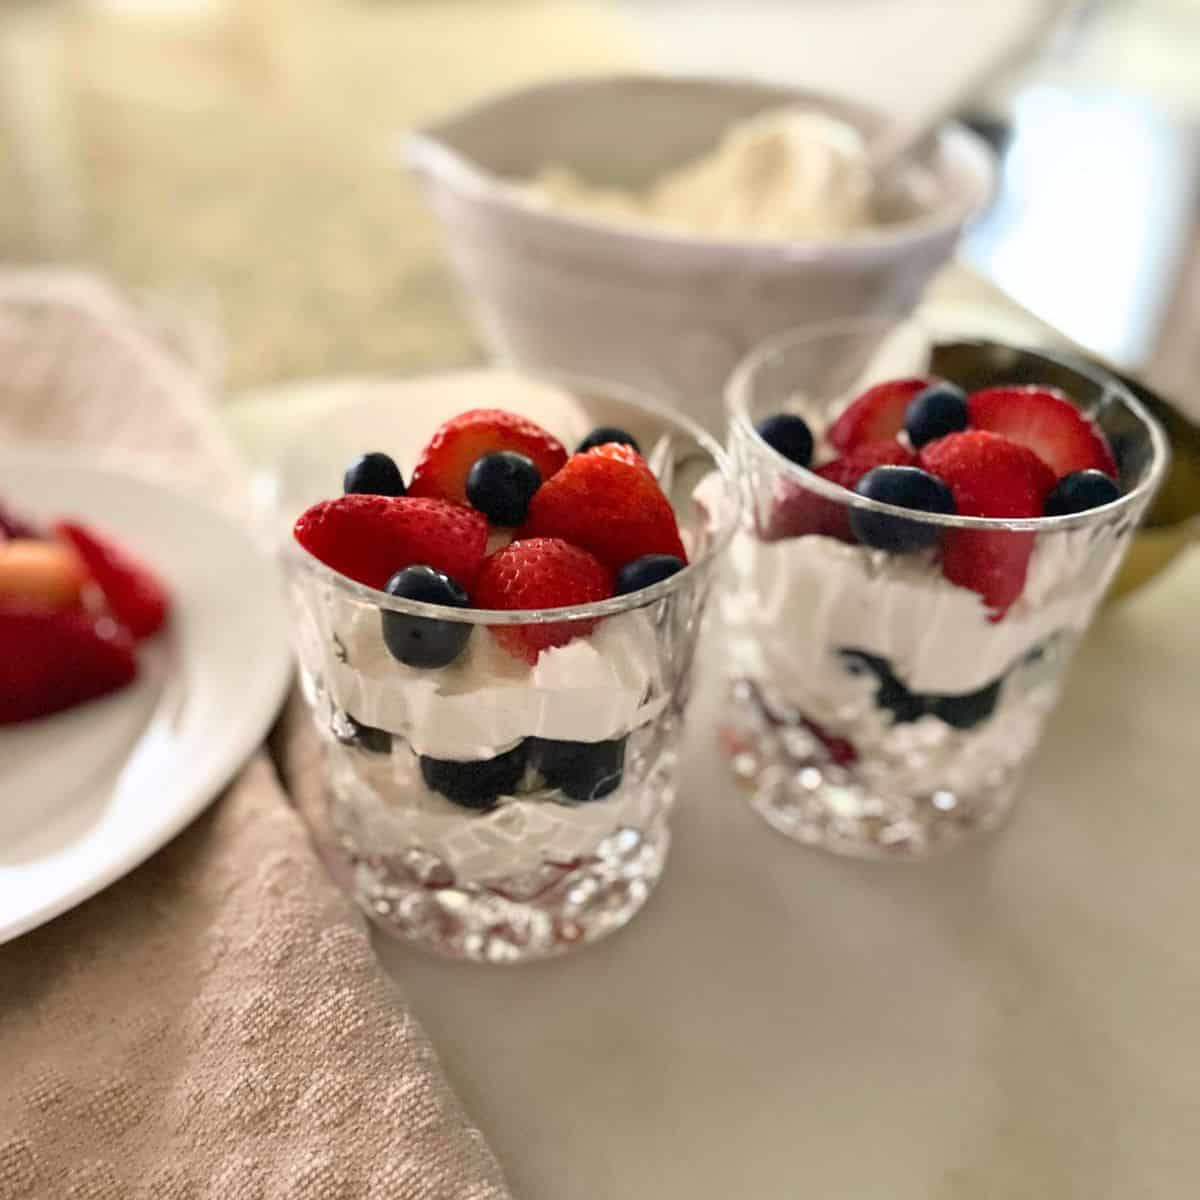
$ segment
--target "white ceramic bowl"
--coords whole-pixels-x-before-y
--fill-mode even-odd
[[[611,379],[669,398],[714,431],[723,428],[722,387],[734,366],[752,346],[777,331],[835,317],[910,312],[934,273],[951,257],[962,226],[990,197],[994,177],[992,157],[980,139],[954,124],[942,129],[921,162],[934,181],[928,205],[914,219],[834,238],[805,241],[715,238],[609,223],[589,216],[542,209],[508,185],[550,164],[565,164],[592,181],[635,187],[714,148],[726,128],[766,109],[794,102],[851,121],[869,137],[886,123],[881,115],[858,105],[795,89],[740,81],[652,76],[607,76],[565,80],[504,94],[408,135],[403,155],[424,186],[470,309],[490,351],[507,364]]]

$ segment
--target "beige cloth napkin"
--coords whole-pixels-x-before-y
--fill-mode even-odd
[[[375,962],[363,923],[321,870],[265,752],[256,756],[212,809],[136,872],[70,913],[0,949],[0,1199],[95,1200],[491,1200],[508,1196],[498,1165],[451,1095],[427,1039]],[[0,274],[0,437],[70,439],[154,453],[172,474],[238,501],[239,483],[234,460],[206,410],[206,396],[186,370],[161,352],[115,295],[86,279]],[[312,747],[304,713],[293,707],[282,723],[279,742],[291,767],[301,772]]]

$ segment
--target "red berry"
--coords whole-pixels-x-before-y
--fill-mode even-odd
[[[521,537],[555,537],[585,548],[614,572],[626,563],[648,554],[669,554],[688,562],[671,505],[648,470],[602,455],[586,453],[574,455],[554,477],[543,484],[533,498]]]
[[[1032,450],[1060,477],[1080,470],[1095,469],[1117,478],[1116,463],[1104,436],[1092,421],[1064,393],[1052,388],[1033,385],[996,387],[976,392],[967,399],[971,427],[999,434]]]
[[[1033,451],[996,434],[975,430],[949,435],[922,448],[919,465],[944,480],[954,495],[957,509],[960,515],[999,518],[1028,518],[1042,515],[1045,498],[1055,483],[1053,472]],[[998,621],[1021,595],[1036,536],[1033,532],[996,530],[948,529],[942,540],[942,570],[948,580],[978,593],[991,611],[991,620]]]
[[[512,543],[485,560],[473,595],[477,608],[500,610],[534,610],[566,607],[604,600],[613,595],[610,571],[590,553],[557,538],[534,538]],[[533,664],[543,649],[563,645],[579,636],[587,636],[595,626],[595,621],[564,622],[492,627],[492,633],[511,654]]]
[[[641,454],[633,447],[625,443],[606,443],[591,448],[584,454],[607,458],[637,468],[651,477],[655,478],[648,464]]]
[[[830,733],[817,723],[805,718],[802,722],[806,728],[823,746],[834,764],[843,767],[853,766],[858,760],[858,754],[853,744],[846,739]]]
[[[472,509],[437,499],[352,494],[315,504],[299,517],[293,529],[297,541],[322,562],[349,578],[381,591],[392,574],[410,565],[429,565],[470,589],[484,559],[488,534],[487,518]]]
[[[128,685],[138,674],[131,635],[109,617],[97,617],[80,608],[64,608],[43,604],[7,601],[0,603],[0,725],[40,718],[109,693]]]
[[[566,452],[560,442],[534,422],[517,414],[495,409],[475,409],[460,414],[440,426],[424,450],[414,470],[408,493],[410,497],[436,498],[467,504],[466,481],[471,468],[478,459],[490,453],[508,451],[522,454],[533,462],[543,482],[556,473],[566,461]]]
[[[1053,473],[1032,450],[995,433],[971,430],[949,435],[926,445],[919,454],[919,465],[945,482],[951,488],[959,515],[1001,518],[1024,518],[1042,516],[1045,498],[1056,482]]]
[[[166,622],[170,607],[167,590],[153,571],[134,555],[110,539],[79,523],[65,521],[57,523],[53,531],[73,547],[102,593],[111,612],[137,639],[147,638],[158,632]]]
[[[827,441],[836,449],[844,453],[864,443],[894,438],[903,430],[905,413],[909,404],[918,394],[935,381],[929,378],[910,377],[882,382],[866,390],[846,408],[826,433]]]
[[[776,497],[770,518],[759,537],[767,541],[817,534],[852,543],[856,541],[850,529],[847,505],[808,490],[794,480],[781,476],[776,491]],[[815,469],[814,474],[850,490],[871,469],[884,465],[916,465],[916,455],[899,441],[893,439],[862,444],[842,457]]]

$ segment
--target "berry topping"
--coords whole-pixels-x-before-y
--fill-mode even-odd
[[[792,479],[780,479],[776,489],[776,498],[769,518],[759,535],[763,541],[770,541],[815,534],[850,542],[855,540],[850,528],[848,507],[844,504],[813,492]],[[843,457],[815,469],[816,475],[851,490],[867,472],[880,465],[912,466],[917,458],[907,447],[893,439],[863,444]]]
[[[687,560],[671,505],[649,472],[594,452],[573,456],[557,475],[545,482],[533,498],[521,537],[558,537],[592,553],[612,571],[646,554],[669,554]]]
[[[616,575],[614,589],[615,594],[620,595],[631,593],[647,588],[677,573],[685,567],[683,560],[673,555],[651,554],[634,560],[621,568]]]
[[[102,593],[111,612],[138,639],[150,637],[161,629],[168,619],[170,604],[166,588],[148,566],[125,549],[93,529],[74,522],[59,522],[54,531],[74,548]]]
[[[4,685],[0,690],[0,725],[39,718],[116,691],[132,682],[138,671],[130,634],[108,617],[98,617],[79,609],[5,600],[0,602],[0,663],[4,663]]]
[[[968,400],[971,427],[1001,435],[1030,449],[1053,470],[1056,477],[1093,468],[1116,478],[1116,464],[1105,438],[1092,421],[1061,392],[1051,388],[1032,385],[995,387],[974,393]]]
[[[926,513],[952,514],[956,511],[954,497],[944,482],[917,467],[884,465],[872,469],[859,480],[854,489],[856,493],[866,498]],[[855,508],[849,514],[851,529],[859,541],[879,549],[903,553],[933,545],[939,540],[941,529],[938,525]]]
[[[87,579],[87,570],[79,555],[65,543],[17,538],[9,541],[0,541],[0,601],[9,598],[21,598],[53,605],[68,606],[78,602],[81,590]]]
[[[1120,498],[1121,491],[1112,478],[1100,471],[1090,469],[1071,473],[1061,478],[1046,498],[1044,512],[1045,516],[1058,516],[1081,512],[1110,503]]]
[[[533,610],[559,608],[592,603],[612,596],[611,576],[607,568],[587,551],[556,538],[538,537],[513,543],[486,559],[473,592],[477,608],[500,610]],[[533,664],[543,649],[563,645],[578,636],[588,635],[596,621],[570,621],[493,627],[492,633],[510,654]]]
[[[616,790],[622,782],[626,742],[625,738],[592,743],[530,738],[530,759],[548,785],[558,789],[571,799],[581,803],[604,798]]]
[[[827,434],[828,441],[838,451],[845,453],[865,443],[895,438],[902,430],[909,403],[935,381],[928,378],[904,378],[880,383],[868,389],[852,402],[830,428]]]
[[[640,446],[637,440],[626,431],[618,427],[601,426],[596,428],[582,440],[577,448],[576,453],[584,453],[596,447],[608,444],[623,444],[632,447],[634,451],[640,454]]]
[[[525,771],[528,754],[528,743],[524,740],[512,749],[491,759],[472,761],[442,760],[424,756],[420,757],[421,773],[428,787],[463,807],[479,811],[487,811],[493,808],[499,796],[509,794],[515,790]]]
[[[433,619],[381,609],[381,633],[388,650],[400,663],[417,668],[443,668],[459,656],[470,636],[473,627],[468,622]],[[388,579],[384,591],[395,597],[449,607],[466,608],[471,603],[468,594],[454,579],[428,565],[410,565]]]
[[[445,499],[464,505],[467,501],[467,477],[476,461],[486,455],[500,451],[512,451],[531,460],[544,482],[554,475],[566,461],[566,453],[560,442],[530,419],[501,410],[477,409],[462,413],[442,425],[425,448],[414,470],[409,489],[409,496]]]
[[[1032,450],[994,433],[974,430],[950,435],[924,447],[919,458],[921,467],[943,480],[953,493],[958,512],[963,515],[999,518],[1024,518],[1042,515],[1044,500],[1055,482],[1052,472]]]
[[[912,445],[919,448],[932,441],[967,428],[969,423],[966,393],[960,388],[949,382],[941,381],[931,385],[916,395],[907,408],[904,420],[904,428]]]
[[[765,442],[784,457],[802,467],[807,467],[811,464],[814,444],[808,424],[800,416],[789,414],[779,414],[767,418],[756,426],[756,431]]]
[[[381,589],[397,571],[414,564],[427,565],[470,587],[483,561],[488,537],[488,523],[484,515],[462,506],[435,499],[407,497],[395,498],[370,495],[349,495],[313,505],[298,518],[293,531],[298,543],[335,571],[370,587]]]
[[[588,456],[602,457],[634,467],[644,473],[657,483],[656,477],[645,459],[635,447],[624,443],[605,443],[583,452]]]
[[[400,470],[392,458],[382,452],[370,452],[359,457],[348,467],[344,475],[343,488],[345,494],[370,494],[396,497],[405,495],[405,486]]]
[[[479,458],[471,468],[467,478],[466,491],[470,504],[483,513],[496,525],[511,527],[519,525],[525,520],[530,502],[541,483],[541,478],[532,460],[521,454],[509,451],[498,451]]]
[[[1045,499],[1054,484],[1053,472],[1032,450],[995,433],[974,430],[947,436],[923,448],[920,458],[922,467],[941,478],[949,486],[961,515],[995,518],[1025,518],[1042,516]],[[1035,534],[1000,530],[947,529],[943,541],[943,574],[953,582],[978,592],[992,611],[992,621],[1001,619],[1022,592]]]

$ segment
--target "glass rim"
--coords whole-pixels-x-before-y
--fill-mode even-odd
[[[1056,532],[1082,528],[1137,507],[1152,496],[1165,474],[1169,454],[1166,433],[1118,376],[1080,357],[1052,349],[1016,346],[985,337],[964,336],[959,338],[944,335],[932,339],[933,344],[956,344],[1014,350],[1040,358],[1087,378],[1101,390],[1115,394],[1146,431],[1152,451],[1149,469],[1135,486],[1110,503],[1077,513],[1027,518],[994,518],[924,512],[864,497],[792,462],[760,437],[750,413],[750,399],[754,378],[764,366],[792,347],[814,342],[821,338],[871,329],[893,330],[909,322],[920,326],[919,319],[899,315],[843,318],[778,333],[758,344],[735,366],[725,388],[726,407],[733,427],[769,458],[780,471],[811,492],[851,508],[905,518],[913,522],[949,528],[1021,532]]]
[[[460,624],[495,626],[518,626],[596,620],[638,610],[699,582],[724,551],[739,524],[741,499],[731,456],[726,448],[683,413],[648,398],[639,390],[624,384],[547,369],[521,370],[523,375],[573,393],[593,393],[631,407],[690,437],[708,453],[726,488],[719,527],[707,552],[664,580],[637,591],[586,604],[547,609],[493,610],[471,607],[459,608],[396,597],[344,576],[299,544],[289,530],[279,554],[284,565],[330,584],[350,599],[385,611]]]

